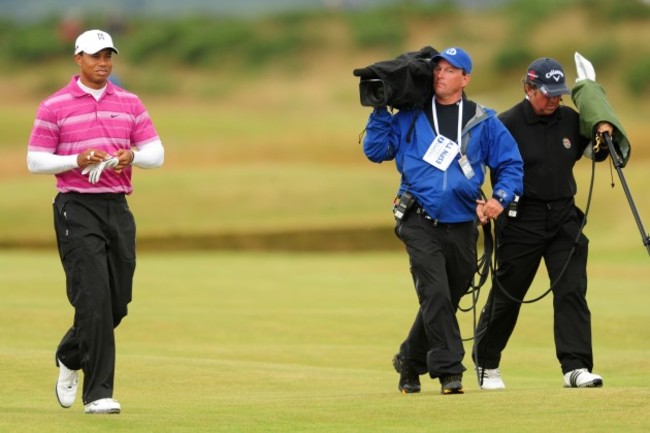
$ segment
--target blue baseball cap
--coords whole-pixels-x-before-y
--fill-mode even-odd
[[[455,67],[464,70],[467,74],[471,73],[472,67],[472,61],[469,55],[465,51],[460,48],[456,47],[452,47],[444,50],[432,58],[434,61],[439,58],[445,59],[447,61]]]

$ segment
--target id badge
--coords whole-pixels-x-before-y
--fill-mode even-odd
[[[474,175],[474,172],[469,161],[466,156],[467,155],[462,155],[459,159],[459,163],[462,170],[467,179],[471,179]]]
[[[423,160],[443,171],[446,171],[459,152],[459,148],[457,144],[451,140],[439,134],[434,139],[428,150],[423,157]]]

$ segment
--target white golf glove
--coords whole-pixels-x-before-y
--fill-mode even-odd
[[[83,169],[82,174],[83,175],[84,175],[88,174],[91,170],[97,166],[97,164],[89,164]]]
[[[119,163],[119,159],[116,157],[112,157],[97,164],[91,164],[85,167],[82,173],[84,175],[89,174],[89,182],[92,184],[96,184],[99,180],[103,171],[106,167],[115,168]]]
[[[596,77],[594,68],[590,61],[589,61],[577,52],[576,51],[574,57],[577,71],[577,75],[576,82],[578,82],[587,79],[595,82]]]

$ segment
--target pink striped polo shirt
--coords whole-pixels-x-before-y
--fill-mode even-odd
[[[76,155],[89,148],[101,150],[113,155],[120,149],[142,148],[159,139],[158,135],[146,109],[137,96],[115,85],[109,81],[105,91],[98,101],[79,87],[77,83],[78,76],[73,76],[68,85],[44,100],[39,107],[29,141],[28,150],[52,153],[59,155]],[[56,187],[59,192],[106,193],[132,193],[131,177],[132,167],[128,166],[119,175],[110,169],[104,170],[98,183],[94,185],[89,182],[87,177],[81,174],[82,169],[78,168],[54,175],[57,181]]]

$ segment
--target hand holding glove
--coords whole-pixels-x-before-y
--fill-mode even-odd
[[[119,163],[119,159],[116,157],[112,157],[107,159],[102,160],[100,163],[87,165],[82,172],[83,175],[89,174],[89,182],[92,184],[96,184],[99,180],[102,173],[106,167],[112,168],[116,167]]]

